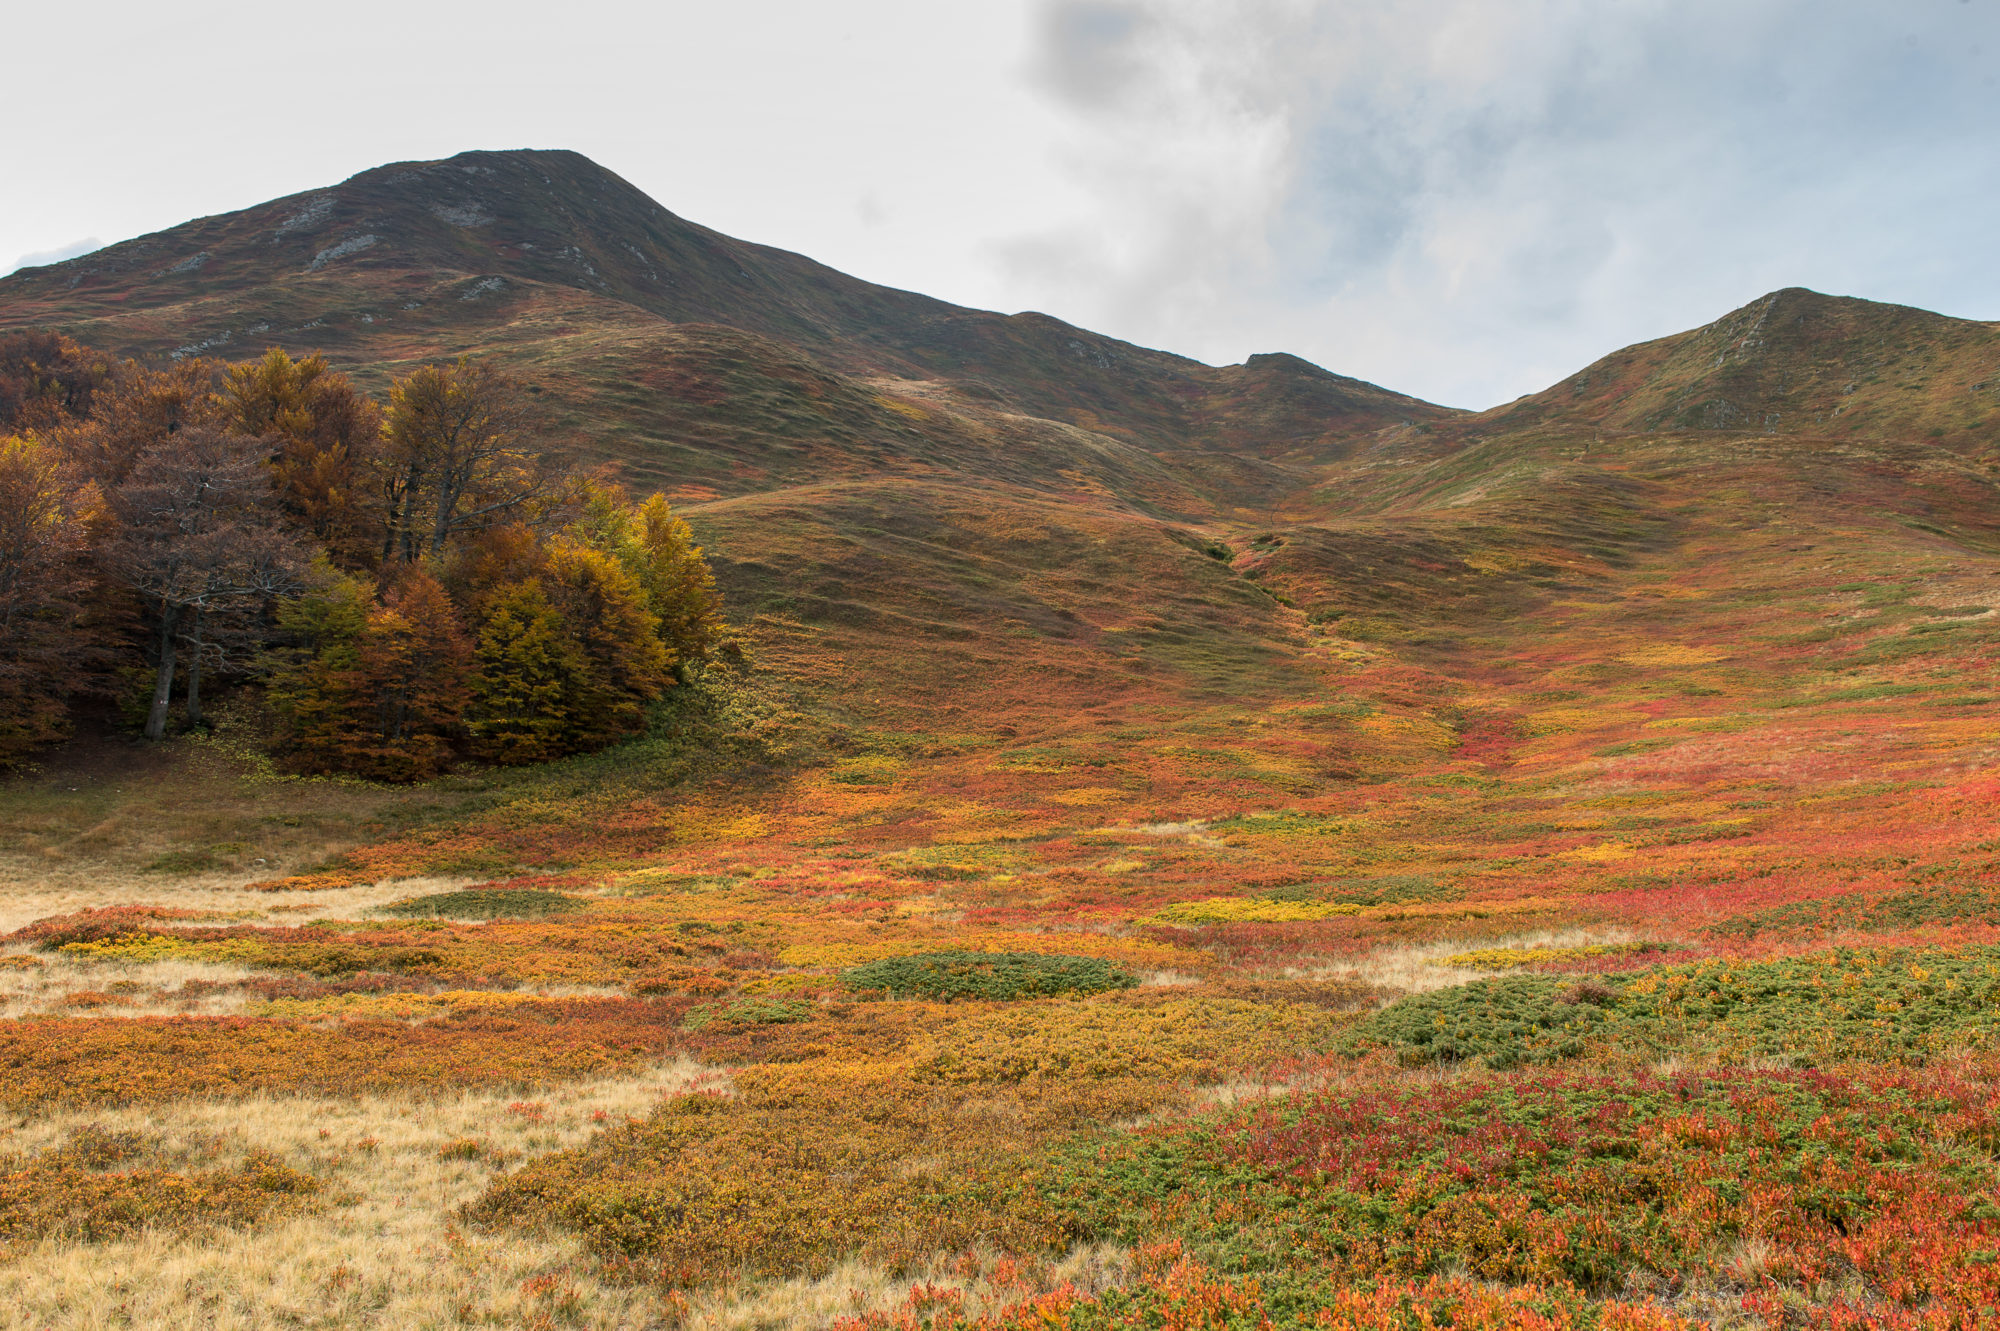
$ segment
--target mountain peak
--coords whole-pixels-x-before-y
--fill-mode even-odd
[[[1548,390],[1484,414],[1491,424],[1505,428],[1566,419],[1598,429],[1640,431],[1723,429],[1847,436],[1861,429],[1978,444],[2000,427],[2000,399],[1988,390],[2000,372],[2000,325],[1957,319],[1910,307],[1787,287],[1769,293],[1700,328],[1622,349]]]
[[[274,343],[324,351],[346,365],[401,361],[445,349],[489,347],[528,329],[722,325],[783,343],[837,373],[947,382],[973,400],[1166,449],[1223,439],[1221,419],[1255,419],[1226,435],[1229,451],[1279,450],[1334,457],[1383,425],[1456,414],[1288,359],[1261,359],[1245,373],[1122,342],[1034,312],[1009,316],[965,308],[848,276],[800,255],[731,238],[676,216],[633,185],[578,152],[517,148],[387,164],[331,185],[122,243],[70,263],[0,278],[0,324],[57,326],[91,344],[125,355],[238,354]],[[1249,410],[1268,379],[1284,382]]]

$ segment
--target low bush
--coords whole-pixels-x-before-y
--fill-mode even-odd
[[[1350,1048],[1385,1047],[1406,1065],[1479,1061],[1496,1070],[1524,1065],[1551,1063],[1582,1054],[1586,1038],[1598,1033],[1610,1020],[1605,1005],[1567,1000],[1563,985],[1555,979],[1536,976],[1509,976],[1405,998],[1358,1023]]]
[[[1980,947],[1946,951],[1844,948],[1762,962],[1718,960],[1660,967],[1619,983],[1616,1010],[1633,1037],[1655,1047],[1705,1046],[1726,1054],[1814,1061],[1855,1058],[1904,1063],[1921,1062],[1968,1047],[1990,1047],[2000,1035],[2000,948]]]
[[[1319,902],[1367,907],[1401,903],[1442,903],[1462,900],[1464,889],[1454,884],[1441,883],[1432,876],[1407,874],[1351,878],[1289,885],[1268,890],[1262,895],[1272,901]]]
[[[1654,1304],[1596,1300],[1569,1284],[1506,1291],[1464,1280],[1382,1280],[1358,1287],[1326,1285],[1309,1297],[1275,1301],[1256,1280],[1233,1279],[1185,1256],[1180,1243],[1145,1246],[1138,1254],[1136,1280],[1089,1295],[1068,1284],[978,1317],[967,1314],[958,1290],[927,1284],[915,1286],[897,1308],[836,1321],[834,1331],[1108,1331],[1112,1328],[1171,1328],[1175,1331],[1282,1331],[1309,1327],[1319,1331],[1596,1331],[1699,1331],[1706,1326]]]
[[[1256,898],[1222,897],[1174,903],[1159,910],[1149,920],[1154,923],[1188,925],[1227,923],[1301,923],[1362,914],[1364,908],[1358,905],[1270,896]]]
[[[1993,1191],[1995,1068],[1989,1063],[1945,1069],[1772,1072],[1757,1068],[1669,1076],[1634,1069],[1546,1071],[1368,1090],[1327,1090],[1254,1106],[1213,1121],[1169,1125],[1073,1154],[1044,1176],[1046,1193],[1081,1240],[1183,1241],[1191,1255],[1227,1271],[1257,1276],[1275,1324],[1294,1325],[1332,1290],[1445,1275],[1610,1294],[1640,1271],[1727,1280],[1739,1245],[1757,1249],[1764,1292],[1804,1291],[1821,1303],[1835,1280],[1885,1313],[1915,1312],[1895,1325],[1959,1326],[2000,1299],[2000,1209]]]
[[[1590,1049],[1788,1059],[1803,1064],[1858,1058],[1914,1064],[2000,1040],[2000,947],[1949,950],[1841,949],[1753,963],[1721,959],[1661,966],[1630,976],[1603,976],[1585,989],[1553,975],[1513,975],[1405,998],[1357,1024],[1349,1050],[1386,1049],[1405,1065],[1477,1060],[1494,1069],[1552,1063]]]
[[[350,1094],[496,1084],[531,1086],[635,1066],[678,1049],[687,1038],[680,1025],[688,1004],[671,1000],[549,999],[470,1008],[417,1026],[394,1020],[347,1020],[328,1026],[316,1021],[222,1017],[61,1018],[0,1023],[0,1103],[15,1108],[51,1103],[136,1103],[196,1096],[266,1093]]]
[[[894,1070],[850,1067],[837,1071],[821,1066],[749,1069],[737,1075],[735,1097],[688,1094],[667,1102],[647,1120],[608,1128],[584,1147],[545,1155],[493,1185],[470,1211],[475,1220],[554,1224],[579,1234],[601,1259],[673,1288],[742,1275],[820,1275],[851,1254],[898,1269],[935,1252],[989,1244],[1016,1251],[1039,1251],[1061,1241],[1036,1197],[1019,1185],[1021,1149],[1042,1134],[1031,1115],[996,1112],[988,1096],[969,1100],[939,1094]]]
[[[135,935],[143,935],[163,924],[193,917],[194,912],[157,906],[117,906],[84,910],[69,914],[45,918],[6,935],[4,941],[31,944],[39,950],[52,951],[72,944],[99,943]]]
[[[1712,927],[1711,932],[1721,938],[1753,938],[1763,934],[1791,936],[1847,929],[1859,933],[1894,932],[1925,928],[1947,928],[1966,925],[2000,926],[2000,896],[1981,886],[1937,884],[1886,894],[1861,893],[1786,903],[1724,921]]]
[[[142,1163],[157,1147],[141,1136],[85,1127],[60,1146],[23,1158],[0,1158],[0,1240],[61,1239],[96,1242],[156,1228],[183,1230],[207,1225],[252,1223],[278,1210],[292,1208],[320,1192],[319,1181],[262,1153],[253,1154],[237,1166],[180,1172]]]
[[[913,999],[1006,1001],[1069,994],[1090,994],[1133,987],[1139,982],[1134,975],[1114,963],[1098,958],[1007,952],[944,951],[883,959],[842,970],[842,984],[853,993],[897,999]]]
[[[684,1027],[692,1032],[713,1026],[742,1025],[777,1025],[809,1021],[819,1012],[817,1005],[808,1001],[761,998],[745,998],[732,1003],[705,1004],[690,1009],[684,1021]]]
[[[917,1079],[947,1084],[1086,1083],[1133,1080],[1160,1087],[1167,1096],[1177,1087],[1214,1083],[1235,1072],[1306,1055],[1329,1046],[1346,1020],[1319,1007],[1196,997],[1141,1004],[1125,999],[1024,1006],[977,1013],[957,1021],[935,1023],[918,1046]]]
[[[426,895],[407,899],[382,907],[382,913],[396,916],[465,919],[540,919],[581,909],[583,902],[558,892],[535,889],[474,889]]]
[[[1651,941],[1574,946],[1500,947],[1477,949],[1440,958],[1435,964],[1473,969],[1494,970],[1524,969],[1555,970],[1576,967],[1597,968],[1589,964],[1624,958],[1636,964],[1645,964],[1678,950],[1676,945]]]

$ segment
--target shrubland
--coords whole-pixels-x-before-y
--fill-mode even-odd
[[[1990,383],[1991,329],[1778,292],[1762,361],[1717,363],[1746,317],[1618,355],[1551,393],[1476,416],[1431,408],[1275,358],[1214,370],[1066,334],[1058,324],[935,311],[848,342],[827,331],[900,300],[838,285],[720,318],[700,248],[588,248],[599,289],[550,242],[493,279],[423,198],[410,207],[438,270],[413,276],[388,244],[285,289],[342,355],[127,364],[50,334],[13,334],[0,361],[2,587],[0,877],[8,886],[0,961],[1,1325],[1011,1328],[1960,1327],[1997,1321],[2000,946],[1994,420],[1960,390]],[[164,313],[249,327],[262,290],[215,278],[213,313],[108,269],[65,296],[44,276],[18,281],[128,351],[191,341]],[[193,541],[156,522],[195,463],[207,478]],[[261,219],[239,216],[237,254],[291,252]],[[1763,430],[1702,426],[1725,397]],[[1893,353],[1897,383],[1835,369]],[[689,279],[661,296],[631,259]],[[388,217],[395,181],[355,186]],[[784,258],[723,248],[748,273]]]

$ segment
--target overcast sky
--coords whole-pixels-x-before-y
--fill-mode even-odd
[[[673,211],[731,234],[798,250],[859,276],[986,308],[1042,310],[1103,332],[1221,364],[1275,349],[1451,405],[1481,407],[1547,386],[1614,347],[1706,322],[1768,290],[1790,284],[2000,320],[2000,0],[898,0],[451,4],[357,0],[335,7],[110,1],[86,9],[21,5],[4,20],[13,118],[0,211],[0,271],[335,181],[373,165],[476,148],[573,147],[626,177]]]

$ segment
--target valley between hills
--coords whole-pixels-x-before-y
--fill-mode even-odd
[[[43,329],[148,365],[314,352],[377,396],[420,366],[470,355],[523,385],[549,450],[672,504],[713,567],[733,647],[654,703],[644,733],[601,751],[511,768],[468,761],[411,784],[301,774],[270,758],[255,680],[228,689],[208,725],[152,744],[95,717],[0,785],[0,1327],[1412,1328],[1963,1327],[2000,1322],[2000,326],[1787,288],[1693,330],[1617,351],[1543,392],[1479,413],[1440,407],[1276,353],[1217,368],[1030,315],[968,311],[705,230],[572,152],[480,152],[403,165],[0,279],[0,331]]]

